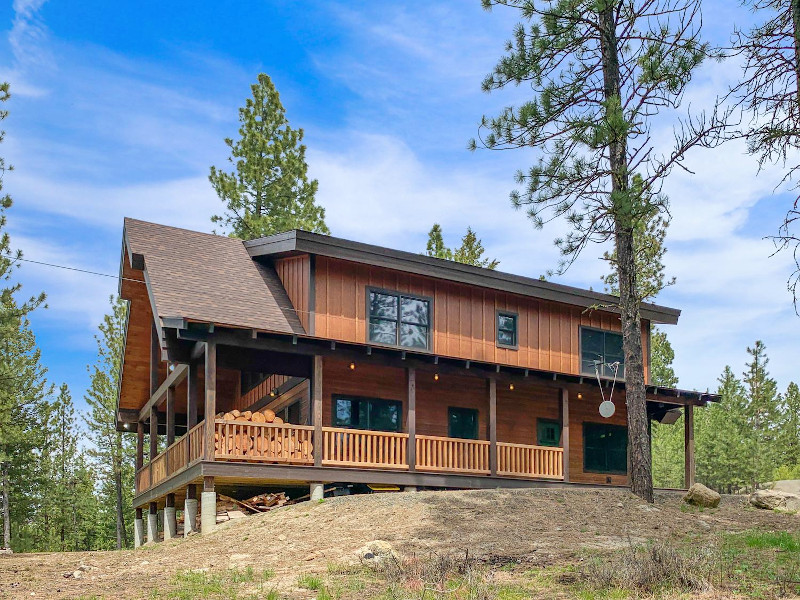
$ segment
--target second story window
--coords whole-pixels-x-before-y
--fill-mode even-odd
[[[498,310],[496,320],[496,339],[498,347],[511,348],[518,348],[518,339],[517,326],[518,318],[517,314]]]
[[[368,326],[368,338],[370,342],[413,349],[429,349],[430,329],[430,300],[410,295],[369,289],[368,296],[369,319]]]
[[[581,373],[595,375],[595,364],[601,377],[614,377],[614,370],[613,363],[619,362],[619,369],[616,376],[620,379],[625,377],[623,342],[621,333],[594,329],[583,327],[581,331]]]

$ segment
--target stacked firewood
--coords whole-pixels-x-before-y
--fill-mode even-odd
[[[258,411],[243,411],[235,410],[218,414],[216,418],[231,423],[232,428],[217,427],[215,434],[215,448],[218,453],[247,457],[262,461],[271,457],[283,459],[307,459],[312,456],[313,446],[307,431],[303,430],[263,427],[235,427],[239,423],[247,423],[283,425],[284,421],[271,410],[266,408]],[[222,435],[225,439],[221,440]]]

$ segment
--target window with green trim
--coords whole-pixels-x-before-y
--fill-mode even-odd
[[[583,423],[584,454],[584,471],[591,472],[621,474],[627,474],[627,428],[623,426],[600,423]]]
[[[478,410],[458,407],[448,407],[448,437],[464,439],[478,439]]]
[[[559,446],[561,439],[561,425],[557,420],[537,419],[537,445],[542,446]]]
[[[343,396],[334,396],[333,401],[334,414],[333,419],[335,426],[355,429],[379,431],[401,432],[402,405],[401,401],[370,398]]]
[[[517,314],[498,310],[496,318],[496,339],[498,347],[518,348],[518,328],[517,326],[518,318]]]
[[[625,377],[624,353],[621,333],[600,330],[583,327],[581,331],[581,373],[595,375],[595,365],[597,364],[598,371],[601,376],[614,377],[614,369],[608,365],[618,362],[620,366],[617,375],[620,380]]]

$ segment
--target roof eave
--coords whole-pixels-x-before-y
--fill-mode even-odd
[[[251,258],[287,256],[298,253],[308,253],[394,269],[482,287],[497,289],[512,293],[579,306],[617,312],[618,298],[610,295],[574,287],[436,258],[299,230],[293,230],[271,236],[243,242]],[[643,303],[640,310],[642,317],[656,323],[677,324],[681,310],[649,303]]]

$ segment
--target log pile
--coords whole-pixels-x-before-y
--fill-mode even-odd
[[[229,520],[276,509],[286,505],[289,500],[284,492],[266,493],[254,496],[245,500],[238,500],[234,498],[220,494],[217,499],[217,523],[225,522]]]
[[[280,426],[286,423],[270,409],[265,408],[258,411],[243,411],[236,410],[217,414],[216,419],[225,421],[226,425],[217,425],[215,433],[215,452],[260,462],[279,462],[290,461],[301,462],[313,460],[313,445],[311,441],[311,432],[307,430],[276,427],[238,427],[239,424],[269,424]],[[228,423],[233,427],[227,427]]]

